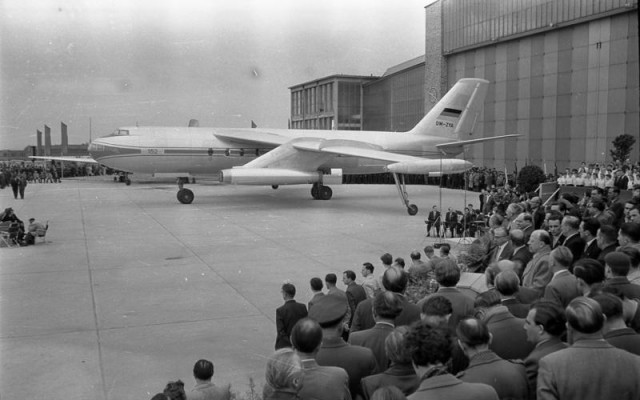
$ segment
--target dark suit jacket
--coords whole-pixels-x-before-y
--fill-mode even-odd
[[[623,328],[610,331],[604,334],[604,338],[612,345],[618,348],[628,351],[633,354],[640,355],[640,334],[638,334],[631,328]]]
[[[515,298],[511,298],[509,299],[504,299],[501,303],[508,308],[509,312],[517,318],[525,319],[530,309],[530,304],[526,304],[522,303],[519,299]]]
[[[348,324],[351,324],[354,316],[357,305],[362,301],[367,299],[366,293],[363,287],[359,285],[353,282],[347,286],[346,290],[346,294],[348,302],[349,307],[351,311],[351,318]]]
[[[619,289],[627,298],[634,299],[640,299],[640,285],[631,284],[626,276],[622,277],[617,276],[607,279],[604,284],[605,287],[614,287]]]
[[[406,395],[413,393],[418,388],[420,381],[418,378],[412,365],[410,363],[402,365],[394,364],[382,373],[366,377],[362,379],[362,388],[365,400],[370,399],[375,390],[381,387],[390,386],[395,386],[401,390]]]
[[[554,276],[544,290],[544,294],[543,298],[554,302],[563,309],[568,305],[570,301],[577,297],[582,296],[582,292],[578,289],[577,282],[577,278],[567,270],[559,272],[556,276]]]
[[[525,246],[521,247],[516,251],[514,251],[510,258],[511,261],[516,262],[517,266],[515,272],[521,277],[524,270],[529,261],[532,259],[532,255],[526,244]]]
[[[565,239],[563,246],[567,247],[571,250],[573,257],[574,262],[580,259],[583,253],[585,245],[585,240],[580,237],[579,233],[577,233]]]
[[[341,338],[324,338],[321,347],[316,356],[317,363],[322,366],[333,366],[343,368],[349,376],[349,387],[352,398],[362,394],[361,385],[361,378],[372,375],[378,372],[376,360],[371,350],[365,347],[350,345]]]
[[[315,294],[314,295],[310,300],[308,303],[308,310],[310,310],[313,305],[320,299],[325,295],[324,293],[320,292]]]
[[[533,345],[527,341],[526,334],[524,328],[524,320],[515,317],[508,311],[507,307],[502,305],[493,307],[487,311],[484,317],[484,321],[493,337],[493,339],[489,347],[493,351],[499,356],[506,360],[518,359],[523,360],[527,357],[533,348]]]
[[[582,255],[582,258],[591,258],[597,260],[598,260],[601,251],[597,244],[597,240],[593,240],[587,247],[584,251]]]
[[[469,365],[466,370],[460,373],[457,377],[464,382],[473,383],[483,383],[493,387],[496,391],[500,399],[520,399],[524,400],[528,398],[528,386],[526,376],[525,368],[522,362],[513,362],[502,359],[493,352],[489,350],[477,354],[470,358]]]
[[[372,311],[373,299],[369,298],[358,304],[351,328],[351,333],[358,331],[372,328],[375,324]],[[403,295],[399,295],[402,303],[402,311],[394,321],[395,326],[410,325],[414,322],[420,319],[420,308],[416,305],[408,301]]]
[[[453,312],[449,320],[449,326],[454,333],[458,323],[463,318],[471,315],[474,309],[474,299],[454,287],[440,287],[436,292],[427,296],[418,302],[419,309],[421,309],[423,304],[431,297],[441,296],[446,298],[451,302],[452,306]]]
[[[536,396],[538,369],[539,360],[545,356],[554,352],[567,348],[569,346],[556,337],[552,337],[551,339],[538,343],[532,352],[526,357],[524,361],[527,376],[529,391],[529,397],[535,400]]]
[[[618,246],[617,242],[615,243],[610,245],[602,249],[601,250],[597,259],[602,265],[604,269],[605,263],[604,259],[606,255],[614,251],[615,251]]]
[[[520,286],[518,291],[515,296],[520,303],[529,305],[533,303],[539,299],[539,293],[533,289]]]
[[[345,370],[341,368],[330,366],[319,366],[315,360],[302,360],[304,386],[300,389],[299,396],[304,399],[311,398],[321,400],[352,400],[349,389],[349,377]]]
[[[510,260],[513,254],[513,247],[511,243],[512,242],[507,242],[504,248],[500,254],[498,259],[496,259],[497,254],[499,250],[498,246],[494,247],[491,253],[489,260],[490,263],[499,261],[504,260]]]
[[[394,326],[386,323],[377,323],[373,328],[352,333],[349,337],[349,344],[365,347],[371,349],[376,359],[379,371],[383,371],[387,369],[389,365],[389,360],[386,354],[385,347],[385,341],[388,335],[394,330]]]
[[[285,304],[276,309],[276,318],[277,336],[275,346],[275,350],[286,347],[292,347],[289,338],[292,329],[296,322],[307,316],[307,309],[305,305],[297,302],[293,299],[285,302]]]
[[[464,382],[450,374],[439,375],[423,380],[417,390],[412,395],[408,396],[408,400],[446,399],[449,400],[467,400],[471,399],[478,400],[499,400],[496,391],[490,386],[485,384]]]
[[[618,399],[640,399],[640,357],[623,350],[616,348],[604,340],[578,340],[569,348],[552,353],[542,358],[539,363],[537,386],[537,400],[558,399],[576,399],[587,400]]]

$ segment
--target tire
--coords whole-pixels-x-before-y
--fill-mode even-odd
[[[408,206],[407,210],[408,214],[412,216],[417,214],[418,210],[418,208],[416,205],[412,204]]]
[[[191,190],[187,189],[182,189],[178,191],[177,195],[177,199],[183,204],[191,204],[194,198],[194,194]]]

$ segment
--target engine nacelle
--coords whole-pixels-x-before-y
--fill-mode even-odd
[[[427,174],[430,176],[438,176],[448,174],[462,173],[471,168],[473,164],[465,160],[453,159],[425,159],[420,161],[410,162],[401,162],[388,165],[387,170],[392,173],[411,174]]]
[[[231,184],[246,185],[279,185],[302,184],[311,184],[321,181],[322,173],[317,171],[312,172],[308,172],[286,169],[258,168],[234,168],[220,171],[220,182]]]

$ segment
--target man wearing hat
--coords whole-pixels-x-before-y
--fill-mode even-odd
[[[624,253],[618,251],[614,251],[605,256],[605,274],[606,278],[604,285],[606,287],[615,287],[629,299],[640,299],[640,285],[637,285],[630,283],[627,277],[631,266],[630,258]]]
[[[336,296],[324,296],[314,306],[310,312],[309,317],[317,321],[322,329],[322,343],[315,357],[318,365],[339,367],[344,369],[349,377],[349,387],[352,398],[362,397],[361,379],[378,372],[376,359],[372,351],[368,348],[348,344],[342,339],[343,327],[343,319],[347,312],[347,304]]]
[[[28,231],[25,236],[24,241],[26,245],[30,245],[35,244],[35,238],[40,237],[45,235],[49,225],[46,226],[39,222],[36,222],[35,218],[30,218],[29,221]]]

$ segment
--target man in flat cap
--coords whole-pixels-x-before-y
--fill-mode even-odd
[[[336,296],[325,296],[316,303],[308,316],[316,321],[322,329],[323,340],[316,356],[317,363],[322,366],[331,366],[343,368],[349,376],[349,387],[352,398],[362,397],[361,379],[378,372],[376,359],[372,351],[368,348],[348,344],[342,339],[343,327],[343,319],[347,312],[347,305]]]

